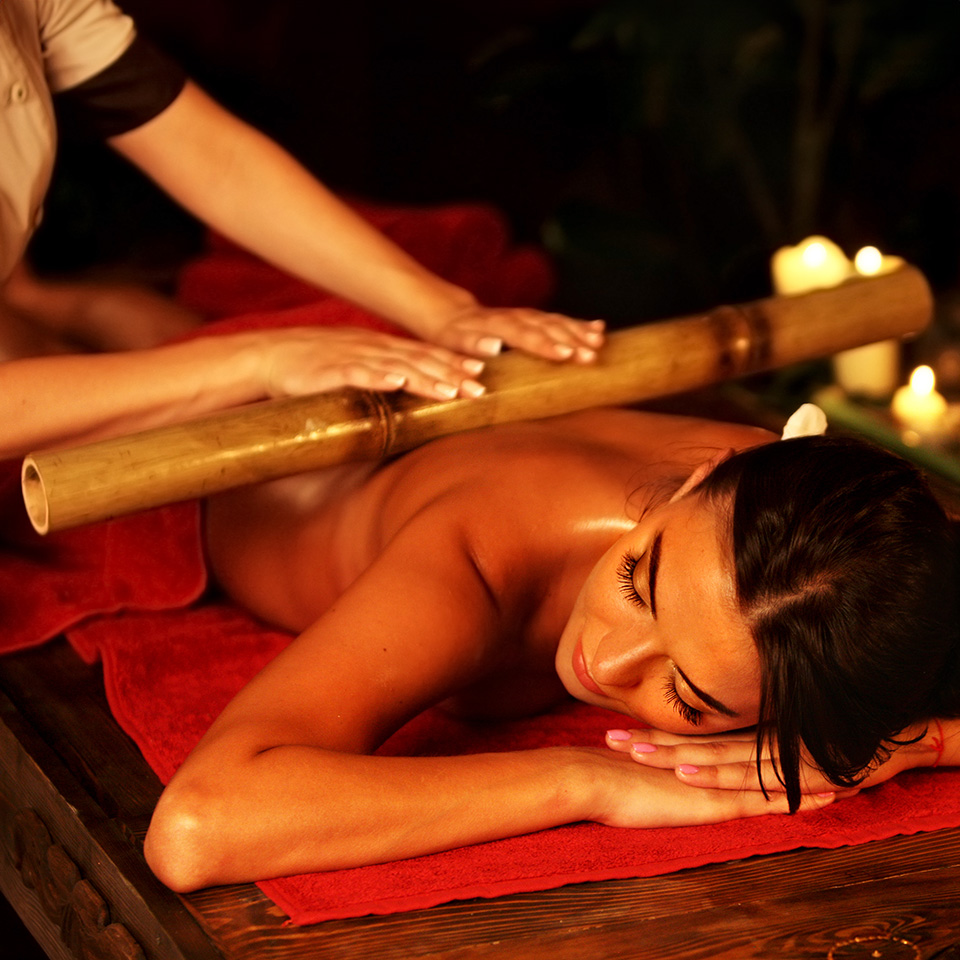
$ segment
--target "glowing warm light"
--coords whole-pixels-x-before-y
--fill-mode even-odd
[[[922,396],[930,395],[934,391],[936,383],[934,370],[927,365],[920,365],[912,373],[909,380],[910,389],[916,394]]]
[[[855,268],[860,275],[871,276],[879,274],[883,266],[883,256],[879,249],[873,246],[867,246],[859,250],[855,256],[854,261]]]
[[[897,420],[904,426],[922,435],[937,435],[944,430],[944,419],[948,409],[946,400],[935,388],[935,374],[930,366],[923,365],[916,368],[910,376],[909,384],[898,389],[894,396],[891,409]]]
[[[798,245],[781,247],[774,254],[771,260],[771,274],[775,291],[781,296],[801,294],[814,290],[834,287],[844,282],[852,274],[852,267],[842,250],[826,237],[816,235],[805,238]]]
[[[822,242],[818,241],[808,243],[803,249],[801,256],[804,264],[811,269],[815,269],[822,266],[826,262],[827,256],[827,248]]]

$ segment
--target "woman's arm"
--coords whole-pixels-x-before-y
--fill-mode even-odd
[[[346,206],[278,145],[222,108],[190,82],[173,104],[151,121],[111,140],[111,145],[154,179],[163,189],[206,223],[278,267],[393,321],[421,337],[454,350],[480,356],[496,355],[503,342],[549,358],[590,360],[602,342],[602,325],[584,324],[559,315],[527,309],[488,309],[478,305],[472,294],[432,274]]]
[[[383,757],[370,755],[391,733],[413,716],[495,670],[509,650],[503,637],[512,635],[502,601],[493,595],[465,537],[441,504],[430,505],[398,534],[380,557],[314,625],[302,634],[232,701],[171,781],[159,802],[144,847],[151,869],[172,888],[183,891],[211,885],[389,861],[587,819],[630,827],[705,822],[786,810],[785,799],[768,803],[760,793],[691,790],[666,771],[646,771],[604,749],[563,748],[453,757]]]
[[[459,394],[471,397],[482,389],[462,360],[447,349],[418,341],[350,328],[311,327],[270,330],[202,338],[152,349],[111,354],[71,354],[12,360],[0,364],[0,458],[18,456],[54,444],[85,442],[183,420],[215,410],[267,398],[307,394],[348,386],[386,391],[404,388],[440,400]]]

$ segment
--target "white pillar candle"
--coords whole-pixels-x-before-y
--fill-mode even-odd
[[[916,368],[911,375],[909,384],[898,389],[894,396],[891,409],[895,417],[903,426],[913,430],[922,435],[934,436],[942,431],[947,408],[947,401],[935,388],[935,374],[931,367],[925,365]]]
[[[886,400],[893,394],[900,377],[900,343],[895,340],[886,340],[845,351],[834,356],[833,365],[835,380],[848,394],[866,397],[875,400]],[[904,264],[900,257],[883,255],[875,246],[863,247],[856,255],[853,262],[856,273],[863,276],[873,276],[889,272]]]
[[[844,253],[835,243],[823,236],[810,236],[795,246],[783,246],[775,252],[771,261],[771,271],[774,289],[780,295],[801,294],[812,290],[832,287],[840,284],[851,275],[851,265]]]

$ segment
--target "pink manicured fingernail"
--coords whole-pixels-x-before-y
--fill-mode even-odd
[[[451,399],[457,396],[458,391],[457,387],[452,384],[442,382],[438,382],[435,387],[436,391],[442,396],[446,398]]]
[[[681,774],[688,775],[693,775],[699,772],[699,767],[689,764],[680,764],[677,769]]]
[[[615,741],[626,741],[632,738],[629,731],[617,729],[607,731],[606,735],[608,739]]]
[[[581,347],[576,350],[578,361],[586,363],[587,362],[591,362],[596,359],[596,351],[588,348]]]
[[[468,396],[473,398],[478,397],[484,394],[486,388],[481,384],[475,381],[464,381],[461,385],[461,391]]]
[[[477,347],[479,351],[489,355],[497,355],[503,350],[503,342],[500,338],[490,337],[484,337],[478,342]]]
[[[462,366],[465,371],[475,376],[481,374],[486,366],[482,360],[471,358],[467,358],[462,361]]]
[[[574,348],[566,344],[557,344],[554,348],[555,354],[562,359],[567,359],[574,355]]]
[[[835,796],[835,792],[821,792],[816,795],[817,797],[824,798],[831,798]]]
[[[633,752],[643,754],[656,753],[657,747],[653,744],[645,742],[635,743],[631,748]]]
[[[402,387],[407,383],[407,378],[402,375],[394,373],[386,373],[383,379],[389,384],[398,387]]]

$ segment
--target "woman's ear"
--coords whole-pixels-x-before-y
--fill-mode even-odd
[[[682,485],[672,496],[669,501],[671,503],[676,502],[696,487],[720,464],[736,452],[732,447],[719,452],[706,461],[698,465]]]

